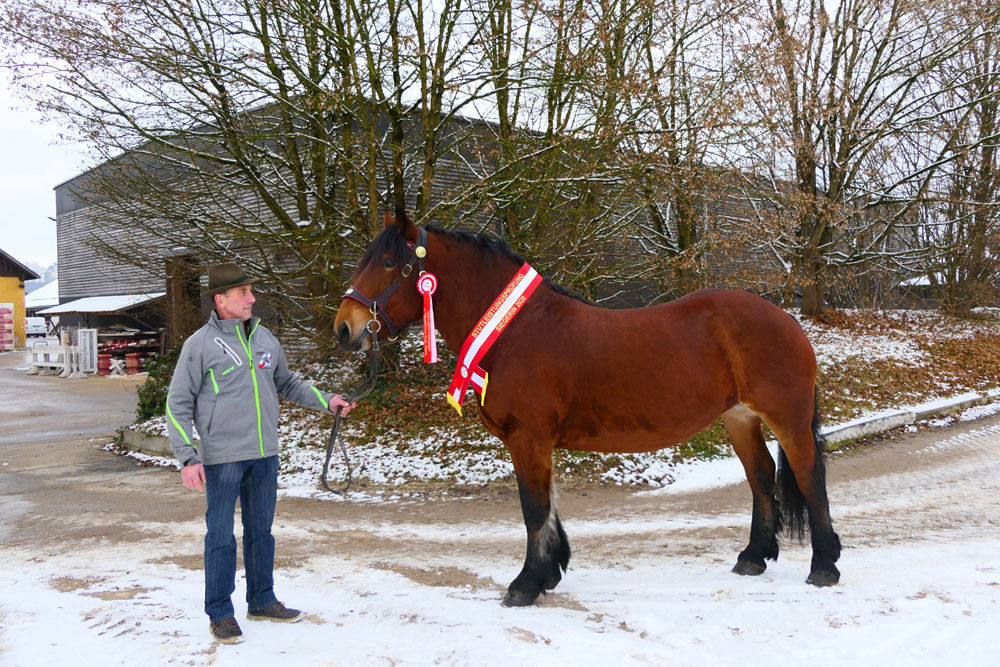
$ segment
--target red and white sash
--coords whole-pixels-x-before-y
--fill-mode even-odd
[[[485,393],[489,374],[479,367],[479,362],[543,280],[542,276],[525,263],[487,310],[467,338],[458,357],[458,363],[447,392],[447,401],[462,415],[461,406],[469,384],[480,394],[481,401],[485,403]]]

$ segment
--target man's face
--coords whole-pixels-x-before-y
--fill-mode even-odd
[[[251,284],[231,288],[215,296],[216,310],[220,319],[238,319],[244,322],[252,317],[252,306],[255,302]]]

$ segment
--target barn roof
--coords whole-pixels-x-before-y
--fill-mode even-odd
[[[10,255],[0,249],[0,277],[16,277],[23,281],[41,278],[37,273],[18,261]]]
[[[156,293],[89,297],[79,299],[39,311],[38,315],[53,315],[71,313],[108,314],[127,310],[142,305],[148,302],[165,296],[165,291]]]
[[[43,308],[58,305],[59,301],[58,290],[59,289],[58,280],[56,279],[31,292],[26,294],[25,301],[26,308]]]

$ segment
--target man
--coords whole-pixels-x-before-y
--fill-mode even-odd
[[[284,352],[277,339],[252,314],[254,298],[250,278],[233,262],[210,267],[208,293],[215,303],[208,322],[185,341],[170,385],[167,401],[168,431],[173,453],[182,465],[181,480],[188,489],[206,492],[205,583],[205,611],[210,619],[210,633],[220,644],[242,642],[242,632],[235,619],[231,595],[235,589],[236,543],[233,533],[236,498],[240,499],[243,527],[243,552],[247,586],[248,619],[296,623],[302,612],[283,606],[273,591],[274,542],[271,531],[276,501],[278,458],[277,420],[279,395],[301,406],[334,412],[341,406],[345,415],[354,407],[339,396],[319,391],[290,372]],[[200,446],[193,441],[192,421],[198,430]]]

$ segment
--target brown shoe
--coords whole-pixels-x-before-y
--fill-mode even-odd
[[[221,621],[210,623],[210,630],[213,638],[217,643],[230,644],[239,643],[243,641],[243,634],[238,624],[234,618],[230,617]]]
[[[288,608],[282,603],[277,601],[257,611],[248,611],[247,618],[253,620],[264,620],[278,622],[292,623],[300,621],[302,617],[302,611]]]

